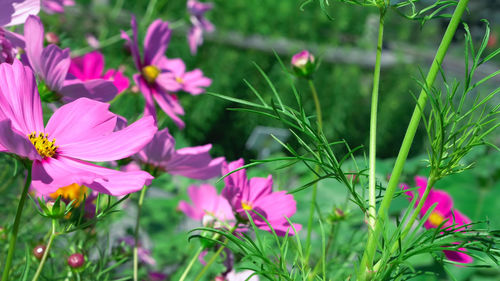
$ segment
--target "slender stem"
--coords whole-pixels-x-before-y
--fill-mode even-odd
[[[215,261],[217,258],[225,248],[225,245],[219,245],[219,248],[202,269],[196,276],[194,280],[195,281],[197,281],[201,279],[205,273],[209,268]]]
[[[376,143],[378,101],[379,87],[380,80],[381,58],[383,38],[385,9],[380,9],[379,20],[378,40],[377,42],[376,59],[373,78],[373,83],[371,107],[370,127],[369,148],[369,196],[368,219],[368,223],[371,233],[374,229],[376,220],[376,177],[375,179],[376,171]]]
[[[358,280],[367,280],[367,276],[372,267],[372,264],[381,232],[386,220],[388,210],[398,184],[400,177],[417,129],[420,121],[421,115],[427,101],[427,95],[425,89],[422,89],[405,135],[394,167],[383,199],[379,209],[374,231],[369,233],[369,237],[359,269],[358,274]],[[426,80],[426,87],[428,88],[432,86],[439,71],[440,66],[445,56],[463,14],[466,9],[469,0],[460,0],[457,7],[454,12],[452,18],[444,35],[428,74]]]
[[[142,206],[144,201],[145,195],[147,191],[148,186],[144,186],[144,187],[141,191],[137,207],[137,214],[135,230],[134,236],[135,240],[133,252],[133,271],[134,281],[138,281],[138,258],[139,236],[139,231],[140,219],[142,210]]]
[[[317,191],[317,182],[313,184],[312,195],[307,231],[306,246],[307,251],[306,256],[306,264],[308,263],[310,254],[311,238],[312,229],[314,217],[316,203]],[[319,100],[317,92],[314,84],[312,79],[308,79],[308,84],[315,104],[315,108],[317,117],[317,130],[319,135],[322,131],[323,127],[322,126],[322,114]],[[320,168],[319,165],[315,165],[315,171],[318,172]]]
[[[52,219],[52,226],[48,242],[42,258],[35,274],[32,280],[32,281],[36,281],[40,275],[50,251],[52,243],[54,239],[57,235],[56,234],[56,220]]]
[[[20,220],[29,188],[31,182],[31,178],[32,174],[31,167],[28,168],[28,173],[18,206],[9,242],[9,247],[7,257],[5,263],[4,270],[2,276],[2,281],[8,281],[9,277],[9,273],[12,261],[14,255],[14,251],[18,233]]]
[[[422,196],[419,200],[419,202],[412,215],[405,226],[401,233],[400,239],[397,240],[403,241],[406,237],[410,231],[415,221],[419,215],[423,206],[424,205],[432,187],[436,182],[436,180],[432,173],[428,180],[426,188]],[[391,249],[391,253],[390,254],[394,253],[398,248],[398,243],[400,242],[395,242],[397,243],[394,243]],[[373,269],[376,271],[380,269],[381,264],[381,260],[375,264],[375,265]]]
[[[188,265],[184,271],[179,281],[183,281],[185,280],[187,276],[197,259],[199,255],[200,255],[204,248],[203,246],[200,246],[196,252],[193,256]]]

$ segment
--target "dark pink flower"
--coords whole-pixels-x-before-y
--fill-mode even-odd
[[[45,12],[49,14],[60,13],[64,13],[64,7],[67,6],[71,6],[75,5],[75,4],[74,0],[41,0],[42,8]]]
[[[438,227],[443,223],[442,228],[444,229],[454,227],[457,232],[465,229],[465,227],[458,227],[470,224],[471,220],[457,210],[453,209],[453,201],[450,195],[444,191],[431,189],[425,202],[424,203],[420,212],[420,217],[423,217],[428,211],[430,207],[436,204],[436,206],[428,218],[424,223],[424,227],[428,229]],[[465,263],[469,263],[473,262],[473,258],[465,253],[447,250],[443,250],[443,251],[448,259],[456,262]],[[418,176],[414,178],[418,188],[418,197],[415,204],[416,206],[424,194],[427,185],[427,179],[424,177]],[[405,184],[401,184],[401,187],[409,197],[410,202],[414,197],[414,192],[408,191],[409,187]],[[459,248],[460,251],[467,251],[463,248]]]
[[[203,41],[203,31],[212,32],[215,30],[214,26],[204,15],[205,13],[213,8],[213,3],[205,3],[194,0],[187,0],[187,9],[190,15],[191,26],[188,33],[188,41],[190,48],[191,54],[196,54],[198,46],[202,45]]]
[[[229,224],[234,224],[235,218],[233,214],[232,209],[228,201],[223,196],[219,195],[214,187],[208,184],[203,184],[198,186],[193,185],[188,188],[188,194],[193,204],[191,205],[185,201],[181,201],[178,206],[178,209],[185,213],[190,218],[201,221],[206,226],[220,227]]]
[[[103,54],[98,51],[93,51],[82,56],[71,59],[71,63],[69,69],[69,74],[73,75],[77,78],[82,81],[86,81],[94,79],[105,79],[113,82],[119,93],[123,92],[123,91],[129,87],[129,80],[125,75],[124,77],[123,71],[112,69],[108,69],[104,74],[104,58]]]
[[[266,178],[255,177],[248,180],[245,168],[231,174],[224,179],[226,185],[222,192],[222,194],[230,203],[234,211],[238,213],[243,218],[247,217],[245,211],[249,212],[257,227],[272,232],[264,219],[250,211],[255,210],[266,219],[275,231],[277,235],[284,236],[287,232],[291,235],[296,234],[286,219],[294,215],[296,211],[296,203],[292,195],[288,194],[284,191],[273,192],[272,187],[273,183],[271,174]],[[245,165],[243,159],[223,164],[223,175],[233,171]],[[295,231],[301,230],[301,224],[294,224]]]
[[[128,42],[136,66],[140,73],[134,75],[134,80],[145,97],[146,103],[145,113],[153,115],[156,119],[155,101],[162,109],[175,123],[178,127],[183,128],[185,125],[178,115],[184,115],[184,110],[178,101],[177,97],[173,92],[181,90],[186,90],[193,94],[199,94],[199,87],[205,85],[207,81],[202,75],[201,71],[197,70],[186,73],[179,71],[179,68],[175,68],[180,76],[171,73],[173,67],[168,62],[165,53],[169,43],[171,35],[171,30],[168,23],[160,20],[155,20],[149,27],[144,42],[144,57],[140,56],[137,34],[137,25],[135,17],[132,17],[131,23],[133,34],[132,40],[125,32],[122,31],[122,37]]]
[[[44,28],[39,18],[35,16],[29,16],[25,24],[24,29],[26,44],[26,53],[28,60],[36,75],[43,80],[48,88],[61,96],[63,101],[67,103],[82,97],[85,97],[104,102],[112,100],[117,93],[117,89],[112,82],[102,79],[95,79],[84,81],[72,77],[68,77],[68,71],[71,63],[70,50],[68,49],[61,50],[58,46],[51,44],[44,48],[43,46],[44,36]]]
[[[110,105],[85,98],[81,98],[57,109],[44,127],[42,108],[34,76],[30,68],[23,66],[20,61],[14,60],[13,64],[0,64],[0,151],[9,152],[32,160],[32,187],[40,193],[45,194],[54,192],[61,187],[75,183],[86,186],[96,191],[117,196],[127,194],[141,189],[145,184],[149,184],[153,177],[144,171],[128,172],[117,171],[86,162],[90,161],[101,162],[118,160],[137,153],[152,139],[157,129],[151,116],[147,116],[120,131],[114,131],[117,116],[108,110]]]
[[[219,157],[214,159],[210,156],[209,151],[213,145],[209,144],[200,146],[182,148],[175,150],[175,139],[169,133],[166,128],[157,132],[150,143],[149,143],[138,153],[133,157],[141,162],[152,166],[173,175],[180,175],[190,178],[204,180],[219,176],[221,172],[221,166],[224,161],[224,157]]]

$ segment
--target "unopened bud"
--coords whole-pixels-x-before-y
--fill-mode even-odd
[[[292,56],[291,63],[294,71],[297,76],[301,77],[310,78],[314,72],[316,68],[315,58],[314,57],[309,51],[305,50],[304,50]]]
[[[50,201],[46,203],[47,211],[46,210],[46,215],[52,218],[60,218],[64,216],[66,212],[66,203],[61,200],[58,200],[54,201]]]
[[[72,254],[68,259],[67,262],[70,267],[75,269],[80,268],[84,265],[85,261],[85,258],[83,254],[79,253],[74,253],[76,254]]]
[[[39,260],[41,260],[45,252],[46,248],[46,246],[41,244],[39,245],[37,245],[33,250],[33,255]]]
[[[45,36],[45,40],[50,44],[58,44],[59,42],[59,38],[55,33],[51,32],[47,32]]]

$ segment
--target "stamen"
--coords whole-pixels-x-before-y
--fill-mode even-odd
[[[253,209],[253,207],[249,204],[251,203],[246,202],[242,202],[241,204],[243,209],[245,210],[249,210],[248,211]]]
[[[445,219],[442,215],[436,212],[432,212],[428,218],[428,222],[434,226],[434,227],[438,227]]]
[[[39,133],[37,137],[37,132],[33,132],[27,136],[29,137],[29,138],[32,143],[41,157],[53,157],[55,154],[58,147],[59,146],[55,146],[55,142],[56,140],[54,137],[51,142],[48,139],[48,134]]]
[[[149,65],[142,68],[142,74],[144,78],[148,83],[152,83],[155,82],[156,79],[160,73],[161,72],[156,66],[152,65]]]
[[[176,82],[178,82],[179,84],[183,84],[184,82],[184,81],[181,77],[177,77],[175,78]]]

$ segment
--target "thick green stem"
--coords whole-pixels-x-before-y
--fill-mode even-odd
[[[148,186],[144,186],[144,187],[141,191],[137,207],[137,214],[135,230],[134,237],[135,239],[134,243],[133,256],[133,271],[134,281],[138,281],[138,258],[139,236],[140,220],[142,209],[142,207],[147,190]]]
[[[310,254],[310,250],[311,236],[314,217],[316,203],[317,191],[317,181],[313,186],[309,217],[308,222],[306,242],[306,247],[307,251],[306,256],[306,263],[308,263]],[[322,126],[322,114],[319,100],[317,92],[314,84],[312,79],[308,79],[308,84],[310,88],[313,99],[315,104],[315,108],[317,117],[317,129],[319,135],[322,131],[323,127]],[[315,167],[316,172],[319,172],[320,167],[317,164]]]
[[[367,280],[368,274],[372,269],[372,265],[379,238],[387,217],[387,213],[397,187],[399,180],[401,174],[411,146],[420,121],[421,115],[427,101],[427,95],[425,89],[422,89],[405,135],[394,167],[383,199],[379,209],[374,231],[369,233],[369,237],[359,269],[358,274],[358,280]],[[444,35],[428,74],[426,80],[426,87],[430,88],[433,84],[439,71],[440,67],[460,21],[469,0],[460,0],[457,7],[454,12],[452,18]]]
[[[383,38],[385,9],[381,9],[379,17],[379,26],[375,65],[373,79],[373,83],[371,107],[369,149],[369,196],[368,219],[368,223],[370,230],[370,232],[374,230],[376,219],[376,177],[375,179],[376,171],[376,143],[378,101],[379,87],[380,78],[381,58]]]
[[[14,251],[18,233],[20,221],[28,191],[31,183],[31,178],[32,174],[31,167],[28,168],[28,173],[18,206],[9,242],[9,247],[7,257],[5,263],[4,270],[2,276],[2,281],[8,281],[9,277],[9,273],[12,261],[14,255]]]
[[[56,222],[53,218],[52,221],[52,226],[48,242],[45,250],[39,265],[35,274],[32,280],[32,281],[36,281],[39,277],[41,273],[50,251],[51,247],[53,241],[56,236]]]

